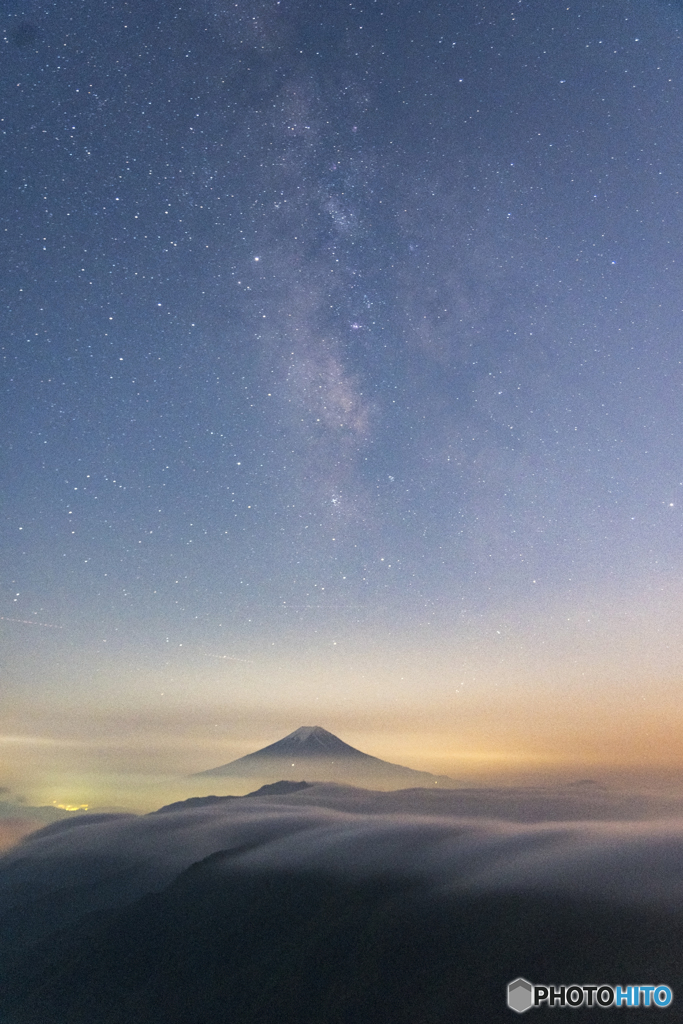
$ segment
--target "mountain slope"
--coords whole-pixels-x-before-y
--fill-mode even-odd
[[[368,878],[343,872],[235,869],[239,851],[220,850],[187,868],[165,887],[120,907],[81,918],[45,941],[19,950],[0,947],[0,1016],[13,1024],[245,1024],[396,1024],[509,1024],[511,1016],[503,998],[508,981],[521,974],[540,983],[550,979],[673,979],[678,977],[683,920],[659,907],[630,907],[558,894],[529,891],[459,893],[457,887],[438,888],[438,895],[413,878],[387,873]],[[571,1024],[614,1021],[613,1010],[573,1010]],[[653,1010],[631,1008],[628,1023],[652,1021]],[[681,1013],[675,1004],[660,1019],[681,1024]]]

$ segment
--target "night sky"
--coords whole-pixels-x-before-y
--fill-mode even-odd
[[[287,0],[101,3],[6,1],[1,18],[2,518],[0,597],[3,782],[31,802],[144,803],[145,778],[212,768],[304,725],[322,725],[375,756],[465,779],[560,771],[572,777],[614,771],[675,771],[683,756],[680,680],[683,586],[683,261],[683,7],[657,0],[308,2]]]

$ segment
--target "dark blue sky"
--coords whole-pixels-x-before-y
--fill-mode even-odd
[[[278,645],[333,644],[342,633],[361,661],[368,632],[381,644],[410,636],[411,652],[420,651],[420,631],[491,629],[513,609],[528,609],[527,634],[547,608],[618,596],[629,608],[642,608],[642,592],[674,584],[681,570],[682,289],[683,83],[680,72],[683,19],[679,5],[653,2],[478,2],[307,3],[294,0],[24,4],[10,0],[2,15],[2,268],[3,524],[0,623],[6,635],[8,693],[35,701],[74,678],[96,698],[101,643],[113,644],[130,674],[143,656],[162,667],[170,645],[252,659]]]

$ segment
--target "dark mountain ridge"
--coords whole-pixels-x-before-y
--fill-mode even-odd
[[[178,810],[187,810],[192,808],[209,806],[235,800],[243,800],[252,797],[289,795],[302,789],[309,788],[310,784],[304,781],[297,782],[282,780],[275,783],[263,785],[258,789],[241,797],[230,795],[221,796],[209,795],[202,797],[193,797],[166,805],[150,813],[155,814],[169,813]]]

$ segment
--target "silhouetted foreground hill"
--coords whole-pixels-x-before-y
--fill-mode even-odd
[[[447,895],[437,899],[404,880],[389,878],[355,882],[330,875],[293,872],[234,876],[224,869],[231,853],[217,853],[186,871],[162,893],[146,896],[123,910],[94,915],[29,953],[4,977],[3,1018],[12,1024],[269,1024],[450,1024],[457,1020],[474,1024],[510,1019],[503,999],[507,982],[520,974],[537,981],[654,981],[679,979],[683,929],[680,917],[562,899],[516,894],[459,899]],[[682,1020],[678,1010],[629,1010],[627,1019]],[[572,1021],[612,1019],[615,1011],[572,1011]]]
[[[221,766],[198,773],[197,777],[206,776],[244,778],[264,778],[281,779],[296,774],[304,775],[308,781],[329,781],[381,789],[394,789],[421,786],[456,786],[455,781],[451,778],[393,764],[367,754],[349,745],[330,732],[318,726],[307,726],[299,728],[285,737],[259,750]]]
[[[0,1021],[4,1024],[478,1024],[515,1020],[504,1003],[507,982],[521,974],[536,983],[669,984],[675,1000],[669,1009],[531,1010],[529,1021],[551,1014],[576,1021],[683,1021],[682,968],[683,912],[677,886],[683,849],[681,820],[646,820],[632,821],[521,821],[524,793],[516,790],[513,818],[467,817],[454,813],[463,797],[453,791],[376,794],[335,787],[316,786],[142,816],[115,816],[36,834],[0,860]],[[576,793],[546,794],[546,805],[578,811]],[[586,794],[583,809],[588,819],[610,796]],[[481,791],[482,807],[490,806],[495,791]],[[469,808],[475,810],[476,791],[469,792]],[[612,802],[623,811],[623,794]]]

